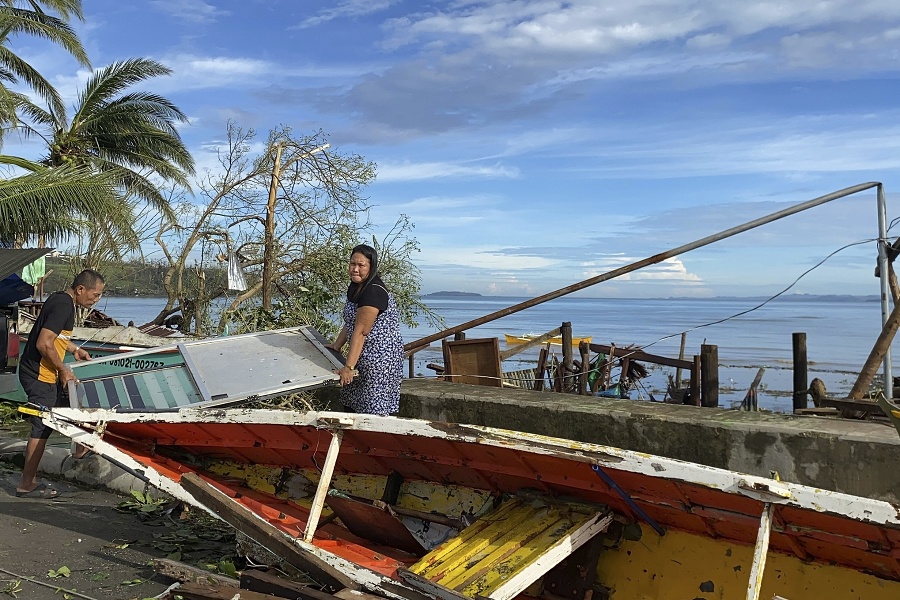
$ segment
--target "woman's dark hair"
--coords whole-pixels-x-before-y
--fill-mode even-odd
[[[369,260],[370,264],[370,268],[368,276],[359,284],[353,298],[357,298],[362,292],[374,279],[377,275],[378,263],[378,252],[372,247],[365,244],[360,244],[351,249],[350,257],[357,253],[361,254]]]

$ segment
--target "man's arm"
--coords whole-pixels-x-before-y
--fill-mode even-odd
[[[56,349],[55,342],[59,334],[54,332],[50,329],[42,328],[39,333],[38,339],[36,343],[36,347],[41,356],[53,365],[57,372],[59,377],[59,384],[66,385],[69,380],[75,378],[71,370],[65,366]]]

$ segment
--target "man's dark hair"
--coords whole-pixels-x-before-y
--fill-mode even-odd
[[[79,286],[83,286],[88,290],[93,289],[99,285],[105,283],[104,277],[97,271],[90,269],[85,269],[75,277],[71,286],[71,289],[75,289]]]

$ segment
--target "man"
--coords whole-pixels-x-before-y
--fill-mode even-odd
[[[94,270],[86,269],[77,275],[68,290],[54,293],[46,300],[31,332],[20,359],[19,378],[30,402],[43,406],[51,407],[68,405],[67,385],[70,380],[77,381],[71,369],[64,365],[65,352],[73,353],[75,360],[90,360],[89,354],[83,349],[76,346],[70,339],[75,322],[75,306],[90,308],[101,298],[105,284],[104,278]],[[36,480],[37,471],[52,429],[43,424],[41,418],[34,415],[31,419],[32,431],[26,447],[22,478],[16,489],[16,496],[49,499],[59,496],[58,491]],[[72,458],[81,459],[89,453],[86,448],[79,446]]]

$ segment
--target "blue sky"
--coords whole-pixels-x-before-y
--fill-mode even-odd
[[[422,251],[413,258],[422,273],[422,291],[463,290],[486,294],[533,295],[556,289],[841,188],[872,179],[886,183],[889,221],[897,216],[900,152],[900,3],[891,0],[771,1],[696,0],[454,1],[343,0],[339,1],[85,0],[86,23],[76,25],[95,68],[137,55],[159,60],[174,70],[173,75],[152,84],[188,114],[192,123],[181,131],[201,171],[215,166],[215,147],[223,140],[228,119],[263,132],[282,123],[302,132],[323,129],[339,151],[359,153],[378,165],[378,178],[366,191],[376,226],[387,229],[401,213],[409,215]],[[877,236],[875,192],[871,190],[586,290],[582,295],[610,297],[756,295],[776,293],[837,248]],[[842,252],[804,278],[793,291],[809,293],[877,294],[874,241]],[[12,46],[72,99],[89,74],[63,53],[32,39],[18,38]]]

